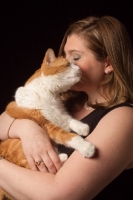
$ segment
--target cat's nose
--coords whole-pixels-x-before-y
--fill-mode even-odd
[[[80,68],[72,62],[70,62],[70,66],[74,68],[78,68],[76,69]]]
[[[75,63],[72,63],[73,67],[74,68],[81,71],[79,66],[74,64]]]

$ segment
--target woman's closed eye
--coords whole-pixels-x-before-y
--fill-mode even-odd
[[[80,56],[75,55],[74,57],[73,55],[73,60],[76,61],[80,59]]]

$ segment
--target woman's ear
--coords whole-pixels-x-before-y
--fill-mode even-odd
[[[112,73],[113,69],[112,65],[111,64],[110,60],[107,56],[105,63],[105,69],[104,70],[105,74],[109,74]]]

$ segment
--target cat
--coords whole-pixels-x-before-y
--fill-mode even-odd
[[[51,139],[57,144],[61,144],[74,149],[78,150],[83,156],[88,158],[93,156],[95,151],[95,146],[91,143],[83,139],[81,136],[87,136],[89,133],[89,126],[73,118],[70,115],[65,108],[61,98],[60,93],[69,90],[75,83],[79,82],[82,74],[80,68],[72,63],[69,63],[66,58],[62,57],[56,57],[54,51],[50,48],[46,51],[41,67],[26,81],[25,85],[20,87],[16,90],[14,98],[15,100],[9,103],[6,107],[6,112],[14,118],[19,119],[29,119],[34,121],[46,129]],[[0,145],[0,156],[2,156],[6,159],[22,167],[30,168],[23,152],[20,139],[8,139],[1,142]],[[3,190],[0,188],[0,196],[2,200],[4,195],[13,200],[13,198]],[[62,154],[59,155],[62,162],[63,162],[67,159],[67,155]]]

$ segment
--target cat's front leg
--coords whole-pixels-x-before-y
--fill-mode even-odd
[[[69,146],[74,149],[78,150],[84,157],[89,158],[93,156],[95,152],[95,146],[91,143],[90,142],[85,140],[80,136],[77,135],[77,136],[70,138],[72,139],[68,141],[67,144]]]
[[[90,129],[89,125],[86,124],[82,122],[72,118],[69,123],[69,126],[71,130],[82,136],[87,136],[89,133]]]

